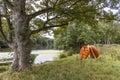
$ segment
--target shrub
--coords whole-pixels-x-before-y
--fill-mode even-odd
[[[74,52],[73,50],[70,50],[65,52],[66,56],[71,56],[75,53]]]
[[[71,56],[75,53],[74,52],[73,50],[69,50],[67,51],[62,52],[64,53],[60,53],[59,58],[66,58],[67,56]]]
[[[65,53],[60,53],[59,58],[66,58],[67,57]]]
[[[34,54],[30,54],[30,61],[33,65],[34,60],[36,56]]]

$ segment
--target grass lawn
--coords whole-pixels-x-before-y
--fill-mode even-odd
[[[95,59],[87,58],[89,59],[80,60],[76,58],[79,55],[74,55],[70,57],[65,58],[51,62],[49,62],[42,64],[33,66],[33,69],[29,71],[21,72],[11,72],[9,73],[5,72],[0,74],[0,80],[120,80],[120,45],[116,45],[102,46],[102,45],[99,47],[98,48],[100,52],[100,56],[96,59]]]

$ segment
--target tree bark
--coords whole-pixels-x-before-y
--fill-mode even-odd
[[[13,63],[11,67],[11,69],[16,70],[16,69],[19,70],[24,70],[28,68],[30,68],[29,58],[31,50],[30,39],[30,30],[28,26],[29,26],[29,24],[27,20],[26,22],[26,17],[22,15],[21,15],[18,13],[17,13],[14,15],[13,16],[15,20],[15,22],[13,24],[15,28],[15,44],[14,42],[15,46],[13,48],[15,53],[14,54],[14,58]]]
[[[11,69],[9,70],[18,70],[19,68],[19,53],[17,49],[17,45],[15,43],[13,48],[14,50],[13,59],[14,57],[13,62],[11,66]]]
[[[18,1],[17,1],[13,10],[12,15],[12,20],[13,26],[15,30],[14,29],[15,33],[15,37],[13,51],[14,49],[14,58],[13,62],[11,66],[11,70],[25,70],[30,68],[31,66],[29,61],[31,49],[30,34],[29,22],[28,18],[25,13],[25,5],[24,0],[20,0]]]
[[[29,31],[31,30],[27,29],[28,24],[26,22],[25,23],[23,18],[23,21],[19,21],[20,17],[18,20],[17,19],[14,25],[15,25],[15,40],[13,49],[14,51],[14,58],[11,68],[13,70],[23,70],[27,68],[30,68],[29,58],[31,50],[30,39],[30,35],[29,37],[30,32]]]

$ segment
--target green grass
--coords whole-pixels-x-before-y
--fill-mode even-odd
[[[110,46],[106,46],[98,47],[98,48],[100,52],[100,56],[96,59],[91,59],[91,58],[80,60],[76,57],[78,57],[78,55],[75,55],[65,58],[51,62],[46,63],[39,65],[33,66],[33,69],[29,71],[19,72],[13,72],[7,73],[5,72],[0,74],[0,80],[120,80],[120,61],[119,57],[120,51],[120,46],[118,45],[108,45]]]
[[[5,64],[0,65],[0,73],[6,72],[5,71],[8,71],[9,67],[10,66],[9,63],[7,65]],[[9,65],[9,66],[8,66]],[[1,79],[0,79],[1,80]]]

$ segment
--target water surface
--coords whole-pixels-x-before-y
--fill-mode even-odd
[[[58,55],[58,54],[63,51],[58,50],[32,50],[31,54],[33,54],[37,55],[34,61],[34,64],[40,64],[47,61],[51,61],[55,60],[55,59]],[[6,59],[14,57],[13,56],[13,52],[0,52],[0,61],[4,61],[1,59]]]

